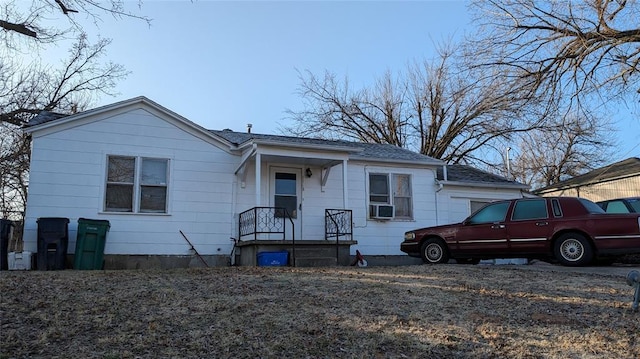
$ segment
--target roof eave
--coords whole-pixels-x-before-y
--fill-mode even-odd
[[[355,156],[350,159],[354,160],[366,162],[378,162],[398,164],[418,165],[425,166],[443,166],[444,162],[437,160],[426,160],[422,161],[418,160],[412,160],[398,159],[379,157],[371,157]]]
[[[617,180],[624,179],[636,176],[640,176],[640,172],[632,173],[614,177],[603,178],[598,180],[592,181],[588,181],[572,184],[556,185],[547,187],[537,190],[532,192],[539,193],[544,193],[557,191],[578,188],[611,181]]]
[[[462,181],[445,181],[441,180],[438,182],[446,186],[470,187],[487,188],[513,189],[522,190],[529,190],[530,187],[528,185],[511,183],[482,182]]]
[[[336,152],[340,152],[355,153],[362,152],[362,148],[356,148],[347,146],[325,145],[314,144],[294,143],[287,143],[279,141],[266,140],[262,139],[252,139],[242,143],[238,145],[238,148],[245,148],[251,146],[255,144],[259,146],[269,146],[291,148],[295,148],[315,150]]]

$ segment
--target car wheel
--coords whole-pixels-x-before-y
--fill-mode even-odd
[[[442,240],[433,238],[424,242],[421,248],[421,254],[422,258],[425,263],[433,264],[444,263],[448,262],[449,258],[448,250],[446,246]]]
[[[567,266],[580,266],[588,264],[593,260],[593,251],[589,242],[583,235],[576,233],[566,233],[559,237],[555,243],[555,247],[554,249],[556,257],[561,264]]]

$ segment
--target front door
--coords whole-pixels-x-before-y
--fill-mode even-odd
[[[301,239],[302,225],[302,218],[301,173],[301,169],[293,168],[275,167],[271,167],[270,172],[270,206],[284,209],[275,212],[275,216],[284,218],[285,224],[285,238],[290,241],[295,233],[295,239]],[[296,232],[292,232],[292,227]]]

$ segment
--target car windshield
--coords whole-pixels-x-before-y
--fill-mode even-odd
[[[588,212],[593,214],[596,213],[606,213],[600,206],[593,202],[589,200],[582,198],[578,198],[578,199],[582,204]]]
[[[640,213],[640,199],[631,199],[630,201],[629,199],[629,204],[630,204],[633,209],[634,207],[634,211]]]

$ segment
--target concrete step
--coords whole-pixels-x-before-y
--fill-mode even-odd
[[[333,266],[337,266],[337,261],[335,257],[300,257],[296,251],[295,263],[296,267],[320,267]]]
[[[336,253],[336,247],[316,247],[310,248],[300,247],[296,247],[295,254],[297,258],[318,257],[334,257],[335,259]]]

